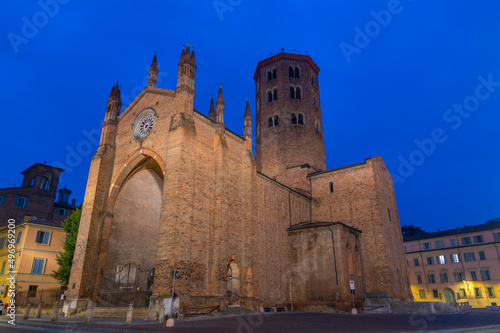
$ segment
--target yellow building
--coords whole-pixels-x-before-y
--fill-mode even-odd
[[[15,275],[16,291],[16,306],[24,305],[28,302],[35,304],[41,303],[49,304],[55,301],[59,296],[58,291],[61,287],[60,282],[49,275],[59,268],[55,258],[63,250],[63,246],[66,239],[66,234],[61,227],[61,222],[40,220],[27,220],[23,222],[15,224],[15,262],[12,268],[8,256],[8,237],[9,227],[0,227],[0,298],[6,305],[9,298],[9,289],[12,282],[8,278]]]
[[[500,304],[500,220],[492,220],[484,224],[471,226],[404,238],[406,262],[412,293],[415,301],[440,301],[452,305],[458,302],[468,302],[472,307],[481,308]]]

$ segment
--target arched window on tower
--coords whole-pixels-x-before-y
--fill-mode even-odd
[[[269,90],[268,89],[267,96],[267,100],[269,104],[270,101],[271,103],[273,99],[273,95],[271,91]]]
[[[35,183],[35,177],[33,177],[31,182],[31,186],[33,187]]]
[[[297,115],[294,113],[292,113],[291,116],[291,120],[292,124],[297,124]]]
[[[303,125],[304,123],[304,115],[301,113],[299,113],[298,116],[298,124]]]
[[[302,99],[301,89],[298,85],[296,88],[296,99]]]
[[[271,71],[267,71],[267,80],[268,82],[272,80],[272,72]]]
[[[273,118],[272,117],[268,117],[268,127],[273,127]]]
[[[300,78],[300,69],[297,65],[297,67],[295,67],[295,76],[296,78]]]
[[[290,98],[295,98],[295,88],[292,86],[290,86]]]
[[[316,84],[316,82],[314,74],[311,75],[311,80],[312,86],[315,86]]]
[[[329,185],[330,193],[334,193],[334,189],[333,182],[332,183],[331,181]]]
[[[272,71],[272,79],[276,79],[277,77],[277,71],[275,67]]]
[[[275,115],[274,118],[274,126],[278,126],[279,122],[279,118],[278,115]]]
[[[294,77],[294,67],[290,65],[289,68],[289,77]]]
[[[317,101],[316,96],[313,96],[313,103],[316,107],[317,105]]]
[[[273,100],[277,100],[278,97],[277,92],[277,88],[274,88],[273,91]]]

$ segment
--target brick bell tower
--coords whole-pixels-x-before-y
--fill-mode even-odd
[[[258,171],[286,185],[306,192],[311,189],[306,175],[326,168],[318,78],[319,68],[309,55],[295,54],[282,52],[258,62],[254,77],[256,88],[256,158]]]

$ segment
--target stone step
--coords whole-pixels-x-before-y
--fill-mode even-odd
[[[93,318],[119,319],[126,319],[127,311],[128,313],[128,308],[126,307],[106,308],[102,307],[96,307],[93,311]],[[133,319],[142,320],[149,320],[149,308],[145,307],[140,308],[134,308],[133,315]],[[82,311],[72,316],[74,318],[85,318],[86,314],[86,311]]]

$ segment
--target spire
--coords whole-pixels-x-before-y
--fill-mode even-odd
[[[215,113],[214,104],[213,95],[211,95],[211,98],[209,110],[208,114],[210,119],[214,121],[215,121]]]
[[[245,118],[250,117],[251,119],[251,112],[250,108],[249,99],[247,96],[246,106],[245,115],[244,114]]]
[[[156,88],[157,78],[159,70],[158,71],[157,64],[157,57],[156,53],[158,53],[155,51],[154,57],[150,68],[148,69],[149,73],[148,80],[148,87]]]
[[[182,50],[180,59],[178,63],[178,71],[177,88],[187,87],[190,93],[194,93],[195,81],[196,66],[194,56],[194,50],[190,55],[190,47],[188,42],[187,48],[184,50],[184,44]]]
[[[224,103],[223,98],[221,83],[219,89],[218,94],[217,103],[221,102]]]
[[[186,45],[182,45],[182,49],[181,53],[180,60],[182,60],[185,54],[185,48],[184,50],[185,46]]]
[[[189,44],[190,44],[188,41],[186,50],[185,55],[185,57],[188,58],[190,57],[190,48]]]
[[[114,82],[109,96],[107,106],[105,120],[115,120],[118,116],[120,112],[121,108],[121,96],[119,84],[118,80],[115,85],[115,83]]]
[[[223,124],[224,122],[224,112],[225,104],[223,100],[222,89],[222,85],[220,84],[217,101],[216,104],[216,121]]]
[[[190,59],[191,57],[191,61],[194,65],[195,63],[195,56],[194,47],[193,45],[191,55]]]
[[[252,118],[249,101],[248,97],[247,96],[246,108],[244,116],[244,132],[243,136],[247,139],[251,139],[252,137]],[[248,149],[251,149],[251,144],[250,142],[250,148]]]

